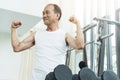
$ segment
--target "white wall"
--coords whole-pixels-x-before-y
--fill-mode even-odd
[[[17,54],[13,53],[11,46],[10,34],[4,33],[0,33],[0,80],[18,80],[19,69],[20,63],[20,54]]]
[[[42,11],[44,7],[47,3],[58,3],[59,0],[0,0],[0,8],[6,9],[14,11],[23,13],[32,15],[41,17],[42,15]]]
[[[28,14],[33,15],[40,16],[41,12],[42,9],[44,4],[46,1],[47,0],[0,0],[0,8],[6,9],[14,11]]]

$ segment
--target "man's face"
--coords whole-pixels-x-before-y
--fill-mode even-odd
[[[45,25],[49,25],[56,22],[57,19],[58,21],[58,17],[56,13],[54,13],[54,6],[53,5],[50,5],[46,6],[43,12],[43,20]]]

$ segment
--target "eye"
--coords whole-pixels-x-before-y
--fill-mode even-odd
[[[49,14],[50,12],[51,11],[46,11],[46,14]]]
[[[44,10],[43,12],[43,16],[45,14]]]

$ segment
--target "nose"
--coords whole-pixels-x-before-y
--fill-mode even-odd
[[[44,15],[43,15],[42,19],[43,17],[43,20],[48,16]]]

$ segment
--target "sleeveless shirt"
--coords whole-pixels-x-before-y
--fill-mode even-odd
[[[47,30],[38,31],[36,32],[35,39],[35,52],[36,50],[35,57],[35,69],[41,70],[47,73],[48,73],[54,70],[55,67],[60,64],[65,64],[65,60],[67,59],[65,59],[67,47],[65,39],[65,32],[60,29],[57,30],[52,32],[45,31]]]

